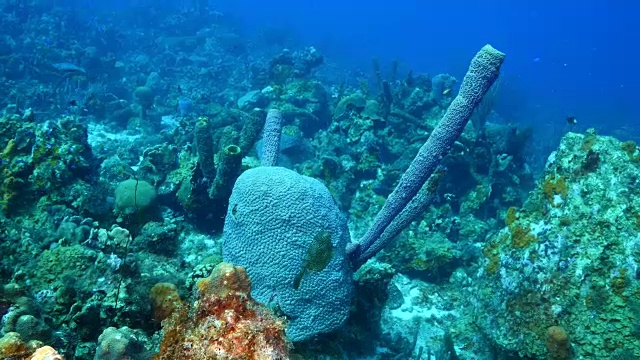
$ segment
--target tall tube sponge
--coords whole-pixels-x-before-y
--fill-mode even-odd
[[[267,114],[267,115],[263,132],[263,153],[261,161],[261,166],[276,166],[280,147],[280,142],[282,127],[282,116],[280,111],[276,109],[270,109]]]
[[[388,236],[382,236],[390,225],[398,220],[399,216],[420,190],[449,151],[464,129],[475,109],[498,77],[500,69],[505,59],[505,54],[497,50],[490,45],[485,45],[474,57],[462,82],[460,90],[443,117],[420,150],[374,220],[373,224],[360,241],[350,244],[347,250],[352,263],[357,268],[373,257],[387,245],[392,238]],[[398,227],[394,225],[396,232]]]

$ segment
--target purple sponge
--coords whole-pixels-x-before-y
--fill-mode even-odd
[[[472,60],[469,68],[464,78],[459,92],[441,120],[408,168],[376,217],[372,226],[358,243],[349,247],[348,251],[352,262],[358,267],[374,256],[387,245],[391,238],[381,236],[387,228],[398,216],[415,196],[434,171],[440,162],[448,153],[451,147],[463,131],[473,112],[498,76],[505,54],[486,44]]]

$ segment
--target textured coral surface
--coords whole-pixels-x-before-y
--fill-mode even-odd
[[[255,302],[250,295],[250,281],[243,268],[233,266],[227,263],[220,263],[213,271],[210,277],[201,280],[197,285],[198,298],[194,303],[176,310],[163,324],[164,336],[159,353],[153,358],[157,360],[191,359],[196,360],[264,360],[289,359],[288,350],[288,343],[284,335],[284,323],[273,315],[265,308]]]

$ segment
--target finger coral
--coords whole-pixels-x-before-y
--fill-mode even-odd
[[[251,283],[244,269],[227,263],[221,263],[215,268],[210,276],[197,284],[196,290],[197,300],[193,303],[176,310],[163,323],[164,336],[159,353],[153,359],[158,360],[181,359],[204,360],[264,360],[289,359],[288,351],[289,345],[284,333],[284,323],[278,319],[267,309],[253,300],[250,295]]]

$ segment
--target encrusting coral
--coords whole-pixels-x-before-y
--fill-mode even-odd
[[[49,346],[44,346],[39,348],[35,351],[35,353],[28,359],[31,360],[63,360],[63,358],[56,350]]]
[[[198,360],[216,360],[220,359],[251,360],[289,359],[289,344],[284,334],[284,322],[275,317],[269,310],[254,301],[250,295],[251,283],[244,269],[227,263],[222,263],[217,265],[209,277],[199,281],[196,287],[197,299],[194,303],[177,309],[163,323],[164,336],[159,353],[153,359],[158,360],[189,359]]]

